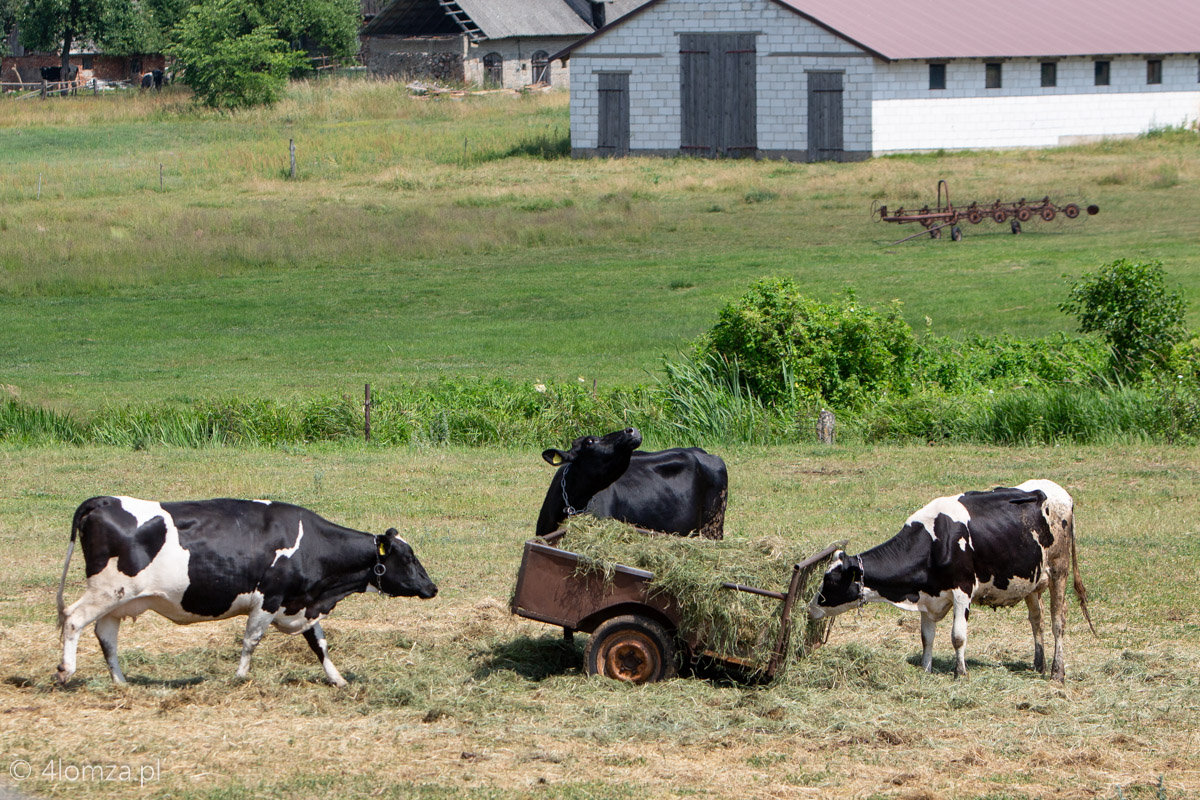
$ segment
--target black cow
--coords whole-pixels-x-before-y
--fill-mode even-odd
[[[1074,589],[1086,621],[1092,626],[1075,555],[1073,500],[1062,487],[1049,480],[1032,480],[1013,488],[1001,488],[936,499],[914,514],[895,537],[855,557],[838,551],[808,612],[814,619],[836,615],[874,600],[921,612],[922,666],[930,672],[936,624],[953,608],[952,640],[956,653],[955,676],[966,676],[965,648],[969,610],[972,601],[991,607],[1011,606],[1025,599],[1034,636],[1034,668],[1045,673],[1041,593],[1049,586],[1052,623],[1055,645],[1051,677],[1061,682],[1065,677],[1064,644],[1068,571],[1073,573]]]
[[[162,503],[126,497],[96,497],[83,502],[76,511],[58,595],[59,623],[62,630],[63,653],[57,679],[64,684],[75,671],[78,637],[92,621],[114,682],[125,683],[117,658],[117,639],[120,620],[152,610],[179,624],[248,615],[238,677],[246,677],[254,649],[270,624],[288,634],[302,633],[321,662],[329,682],[340,686],[346,683],[329,658],[321,622],[342,598],[356,592],[377,591],[390,596],[435,597],[437,590],[410,547],[392,528],[380,537],[336,525],[303,508],[282,503],[228,499]],[[88,587],[80,600],[64,609],[63,590],[77,534],[84,554]]]
[[[71,65],[68,70],[64,79],[61,66],[44,66],[40,68],[40,74],[43,80],[48,82],[73,81],[78,77],[79,65]]]
[[[164,82],[164,71],[160,69],[156,69],[145,73],[141,76],[140,85],[142,89],[148,89],[153,88],[160,91]]]
[[[726,467],[723,460],[698,448],[675,448],[654,452],[634,452],[643,438],[635,427],[600,436],[586,436],[575,439],[568,451],[547,448],[541,456],[551,465],[559,467],[550,486],[536,525],[536,535],[541,536],[554,531],[568,516],[586,511],[598,517],[611,518],[656,531],[716,539],[722,539],[728,487]]]

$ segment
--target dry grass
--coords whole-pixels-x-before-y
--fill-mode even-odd
[[[844,537],[861,549],[891,535],[912,510],[939,493],[1047,475],[1065,484],[1077,498],[1081,565],[1101,639],[1090,637],[1073,608],[1065,687],[1030,673],[1031,641],[1022,611],[978,612],[971,618],[968,681],[952,680],[948,632],[940,631],[933,676],[920,672],[917,616],[878,606],[839,618],[829,643],[770,686],[745,686],[714,675],[637,688],[581,675],[580,642],[567,649],[557,631],[511,617],[504,604],[549,475],[534,454],[480,450],[118,451],[106,449],[0,450],[0,737],[6,757],[35,763],[161,765],[161,777],[142,790],[118,783],[63,784],[32,776],[23,787],[37,795],[80,797],[249,797],[588,798],[645,797],[1186,798],[1200,795],[1200,592],[1191,577],[1200,554],[1200,457],[1195,450],[1156,448],[1094,449],[840,448],[835,450],[751,449],[727,453],[731,477],[729,535],[783,537],[805,551]],[[397,524],[443,589],[433,602],[355,596],[343,602],[326,626],[335,661],[352,682],[344,691],[320,684],[321,670],[300,638],[271,634],[262,642],[249,681],[233,679],[240,639],[239,621],[178,627],[150,614],[121,630],[128,689],[112,688],[93,638],[84,637],[76,679],[63,691],[51,686],[56,652],[53,595],[71,511],[86,495],[122,491],[152,497],[265,496],[301,502],[332,518],[370,531]],[[77,566],[67,595],[81,590]]]

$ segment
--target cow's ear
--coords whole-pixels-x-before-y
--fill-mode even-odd
[[[543,451],[542,456],[544,460],[552,466],[559,466],[571,460],[569,454],[563,451],[551,448]]]

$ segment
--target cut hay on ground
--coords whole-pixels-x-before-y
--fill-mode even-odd
[[[777,537],[750,539],[734,537],[717,541],[649,533],[620,522],[583,515],[569,519],[559,546],[580,555],[579,573],[599,573],[611,581],[616,565],[636,567],[653,573],[650,590],[673,597],[681,611],[680,638],[694,637],[722,659],[744,662],[753,673],[766,670],[779,636],[782,604],[779,600],[723,587],[725,582],[786,593],[795,565],[810,554],[795,551],[795,545]],[[818,588],[828,557],[806,568],[796,595],[788,657],[803,658],[823,641],[830,620],[808,621],[805,606]]]

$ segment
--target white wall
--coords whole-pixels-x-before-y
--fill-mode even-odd
[[[869,152],[871,148],[871,87],[874,59],[854,46],[768,0],[665,0],[576,49],[570,59],[572,71],[571,114],[572,148],[594,149],[598,138],[598,71],[630,72],[630,150],[679,150],[681,141],[679,33],[756,32],[757,133],[759,150],[807,151],[807,84],[805,69],[843,70],[844,150]],[[790,53],[827,53],[836,55],[821,57]]]
[[[576,41],[579,37],[537,37],[539,38],[486,40],[476,44],[471,44],[464,64],[465,80],[470,83],[484,84],[483,57],[495,51],[503,58],[503,87],[508,88],[518,88],[530,85],[533,79],[531,55],[540,50],[553,55]],[[570,87],[570,68],[558,60],[551,63],[551,85],[558,88]]]
[[[1146,58],[1111,57],[1109,86],[1094,86],[1094,59],[1074,58],[1057,60],[1057,87],[1041,87],[1041,59],[1011,59],[1002,62],[1002,88],[984,89],[984,60],[960,60],[946,64],[946,90],[930,90],[928,61],[878,63],[873,98],[873,149],[876,154],[913,150],[1058,146],[1106,136],[1136,135],[1156,126],[1176,125],[1200,119],[1200,65],[1194,56],[1163,57],[1163,83],[1155,85],[1146,84]]]

